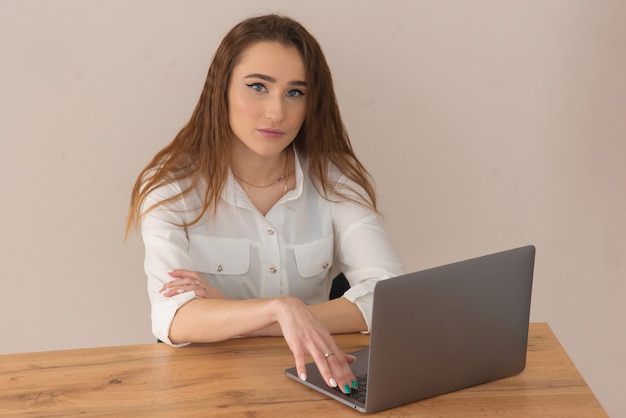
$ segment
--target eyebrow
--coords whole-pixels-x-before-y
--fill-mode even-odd
[[[268,82],[275,83],[276,79],[273,77],[267,75],[255,73],[246,76],[243,78],[258,78]],[[288,85],[293,86],[297,86],[306,87],[307,85],[308,84],[304,81],[298,80],[293,80],[288,83]]]

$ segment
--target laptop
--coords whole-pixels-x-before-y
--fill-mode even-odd
[[[347,396],[337,388],[328,387],[313,362],[306,365],[307,382],[299,380],[295,367],[285,370],[288,377],[329,396],[361,412],[372,413],[472,386],[518,374],[525,369],[535,246],[527,246],[379,281],[375,287],[369,348],[351,354],[358,358],[351,366],[360,388]]]

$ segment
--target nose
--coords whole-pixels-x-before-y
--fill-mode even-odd
[[[274,96],[267,99],[265,113],[267,119],[273,122],[281,122],[285,117],[285,104],[282,97],[278,96]]]

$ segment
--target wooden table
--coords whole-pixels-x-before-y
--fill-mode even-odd
[[[287,378],[283,369],[293,366],[293,358],[282,338],[231,339],[221,343],[193,345],[181,348],[172,348],[164,344],[152,344],[5,355],[0,356],[0,416],[67,417],[77,415],[89,416],[210,417],[355,417],[364,415]],[[485,384],[385,411],[372,415],[389,417],[607,417],[605,412],[546,323],[532,323],[530,329],[527,366],[524,372],[516,376]],[[366,334],[337,335],[338,346],[349,352],[366,347],[370,338]]]

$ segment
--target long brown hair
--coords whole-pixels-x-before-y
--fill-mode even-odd
[[[216,210],[228,175],[231,132],[228,116],[227,91],[232,71],[244,50],[254,43],[262,41],[273,41],[296,47],[304,62],[309,90],[307,94],[307,113],[300,131],[293,142],[296,149],[309,159],[310,172],[321,195],[330,201],[332,195],[351,200],[377,211],[376,197],[369,174],[354,153],[339,112],[330,70],[318,42],[301,24],[287,17],[272,14],[244,20],[231,29],[221,42],[210,65],[203,90],[190,120],[180,131],[171,143],[159,151],[138,177],[133,188],[126,232],[137,226],[145,213],[157,206],[175,201],[190,193],[200,184],[204,184],[204,205],[199,216],[186,225],[191,225],[199,221],[208,210]],[[181,193],[141,211],[147,195],[163,185],[190,177],[189,185]],[[334,164],[348,178],[362,187],[366,195],[356,190],[358,200],[335,188],[328,178],[330,164]]]

